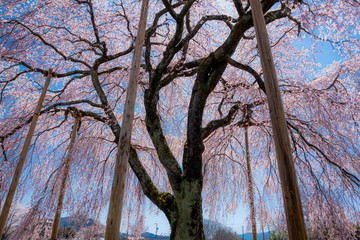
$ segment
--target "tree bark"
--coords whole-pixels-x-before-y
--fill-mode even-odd
[[[65,164],[62,181],[61,183],[60,190],[56,212],[52,228],[51,239],[52,240],[56,240],[57,238],[58,231],[60,220],[63,204],[64,197],[66,192],[66,189],[67,181],[70,170],[72,158],[73,148],[74,150],[75,141],[79,125],[80,120],[80,116],[76,116],[74,124],[72,130],[71,137],[68,150],[68,154],[66,158]]]
[[[260,57],[264,75],[266,92],[268,101],[276,151],[281,184],[289,235],[290,240],[294,239],[299,240],[308,239],[307,236],[301,201],[296,174],[287,127],[278,81],[272,55],[269,40],[263,15],[263,11],[259,0],[250,0],[253,18]]]
[[[170,222],[171,228],[171,233],[170,240],[205,240],[203,229],[202,202],[201,193],[202,189],[202,185],[201,180],[197,181],[188,181],[184,180],[180,185],[181,191],[175,198],[176,199],[177,211],[175,214],[176,217]]]
[[[245,126],[245,141],[246,155],[247,171],[248,187],[249,199],[251,220],[252,228],[252,232],[253,240],[257,240],[256,220],[255,204],[254,199],[253,185],[252,178],[251,168],[250,157],[250,153],[248,135],[248,126]]]
[[[0,217],[0,236],[2,236],[5,226],[6,222],[12,203],[16,190],[21,174],[26,158],[35,129],[38,118],[40,114],[40,111],[46,95],[47,90],[49,86],[52,75],[52,69],[49,69],[47,78],[46,80],[41,94],[34,114],[32,120],[30,127],[21,152],[19,161],[18,161],[8,193]]]
[[[133,123],[135,105],[137,88],[139,72],[140,72],[140,64],[142,49],[144,42],[149,0],[143,0],[138,31],[135,44],[134,56],[133,56],[129,82],[127,90],[127,93],[123,116],[118,149],[111,193],[106,227],[105,240],[118,240],[122,213],[124,192],[126,179],[127,168],[129,157],[132,127]]]

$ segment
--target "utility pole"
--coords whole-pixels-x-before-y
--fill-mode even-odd
[[[274,64],[264,17],[260,0],[250,0],[250,2],[260,57],[264,75],[264,79],[270,114],[277,157],[280,178],[285,209],[288,231],[290,240],[308,240],[307,236],[300,195],[296,174],[287,127],[283,105],[279,88],[277,76]]]
[[[155,222],[156,228],[156,232],[155,236],[157,239],[158,228],[159,230],[158,226],[157,222],[156,224]]]
[[[25,140],[20,156],[19,160],[16,166],[12,181],[1,213],[0,218],[0,237],[2,236],[5,226],[7,219],[12,203],[18,184],[24,165],[26,158],[35,129],[40,113],[41,108],[45,98],[47,90],[49,86],[52,75],[52,69],[49,69],[47,77],[37,105],[36,109],[31,122],[28,133]]]
[[[111,192],[106,228],[105,237],[106,240],[118,240],[122,213],[124,192],[126,180],[127,167],[128,163],[130,148],[131,136],[134,114],[135,104],[139,73],[140,73],[140,64],[142,49],[144,42],[148,8],[149,0],[143,0],[138,31],[135,43],[135,48],[132,63],[125,104],[118,147],[118,151],[116,157],[116,162]]]
[[[243,236],[243,240],[245,240],[244,235],[244,226],[242,224],[242,230]]]
[[[77,112],[74,113],[75,120],[74,125],[73,125],[68,149],[68,153],[65,160],[65,164],[64,169],[63,176],[60,188],[60,193],[59,193],[57,206],[54,220],[52,228],[51,239],[52,240],[56,240],[57,238],[58,231],[60,220],[62,210],[63,206],[63,202],[66,190],[67,181],[70,170],[72,158],[73,148],[74,150],[75,141],[78,130],[80,119],[81,118]]]

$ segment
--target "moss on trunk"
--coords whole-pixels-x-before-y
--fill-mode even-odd
[[[171,228],[171,233],[170,240],[205,240],[203,229],[202,202],[201,193],[202,187],[202,183],[201,179],[196,181],[183,181],[181,185],[181,191],[175,195],[176,202],[177,208],[177,213],[175,218],[170,222]]]

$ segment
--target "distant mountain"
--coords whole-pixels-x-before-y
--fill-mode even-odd
[[[77,222],[82,222],[80,223],[76,223],[73,217],[64,217],[60,219],[60,226],[61,226],[65,228],[70,227],[74,227],[78,232],[81,227],[85,227],[86,228],[95,224],[95,223],[94,219],[90,218],[84,219],[81,221],[78,220]],[[142,237],[144,237],[144,240],[168,240],[171,238],[168,236],[156,236],[155,234],[148,232],[146,232],[141,234]],[[264,236],[263,233],[258,233],[257,236],[258,240],[263,240],[263,236],[265,240],[268,240],[270,237],[270,232],[266,232],[265,231]],[[244,240],[252,240],[252,233],[249,232],[244,234]],[[127,234],[125,233],[121,233],[120,235],[120,239],[127,239]],[[238,233],[239,237],[243,238],[243,234],[239,234]],[[105,230],[105,226],[101,224],[104,228],[104,232]]]
[[[156,236],[155,234],[147,232],[143,233],[141,235],[144,239],[145,240],[168,240],[171,238],[168,236]],[[128,235],[125,233],[121,233],[120,238],[120,240],[124,239],[128,239],[125,237]]]
[[[170,239],[170,237],[168,236],[157,236],[154,234],[152,233],[146,232],[140,235],[146,239]]]
[[[252,240],[252,233],[245,233],[244,236],[244,240]],[[264,239],[266,240],[268,240],[270,237],[270,232],[265,232],[264,235]],[[258,233],[257,235],[257,239],[260,240],[262,240],[263,238],[263,233]],[[239,234],[240,237],[243,238],[243,234]]]
[[[73,217],[62,217],[60,220],[60,221],[59,225],[65,228],[72,227],[74,227],[76,230],[77,231],[82,227],[88,227],[94,225],[95,223],[94,219],[90,218],[85,219],[85,218],[79,221],[78,218],[76,222],[75,221]]]
[[[171,238],[168,236],[156,236],[155,234],[147,232],[144,233],[140,235],[145,238],[143,239],[146,240],[158,240],[156,239],[163,240],[167,240]],[[252,233],[245,233],[244,236],[245,239],[243,240],[252,240]],[[264,239],[267,240],[270,238],[270,232],[265,232],[264,235]],[[258,233],[257,236],[258,240],[263,240],[263,235],[262,233]],[[122,238],[126,239],[126,234],[122,233],[121,236],[121,240]],[[239,237],[243,238],[243,234],[239,234]],[[225,238],[224,240],[226,240]]]

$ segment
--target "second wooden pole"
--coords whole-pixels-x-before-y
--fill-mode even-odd
[[[248,189],[249,198],[250,212],[251,222],[252,228],[252,232],[253,240],[257,240],[256,220],[255,202],[254,198],[253,183],[251,168],[250,151],[248,133],[248,125],[246,125],[245,128],[245,139],[246,157],[247,169]]]
[[[120,227],[126,178],[127,169],[130,149],[131,135],[133,123],[138,80],[140,71],[140,64],[142,49],[144,42],[149,0],[143,0],[142,4],[140,20],[135,45],[134,55],[132,61],[131,69],[126,98],[119,141],[113,180],[111,192],[110,201],[106,225],[105,240],[118,240]]]
[[[51,240],[56,240],[58,232],[61,214],[63,206],[63,202],[66,191],[66,189],[67,181],[70,170],[72,158],[72,155],[75,143],[76,136],[77,134],[80,121],[80,117],[76,115],[75,120],[71,134],[70,141],[68,149],[68,153],[66,157],[63,175],[59,193],[57,206],[55,216],[53,223],[51,236]]]
[[[2,236],[8,216],[16,190],[24,165],[26,158],[30,145],[40,113],[41,108],[45,98],[47,90],[49,86],[52,75],[52,69],[49,69],[47,78],[40,96],[37,106],[30,125],[29,130],[24,143],[20,156],[19,160],[16,166],[12,181],[0,216],[0,237]]]
[[[253,19],[261,62],[269,108],[273,134],[276,150],[279,173],[280,177],[288,231],[290,240],[308,240],[307,235],[302,207],[300,195],[293,158],[282,101],[276,72],[271,51],[270,44],[262,8],[261,4],[259,0],[250,0]]]

